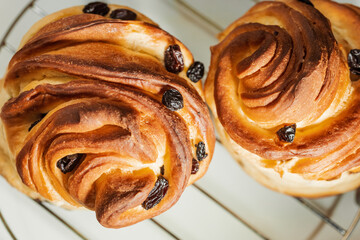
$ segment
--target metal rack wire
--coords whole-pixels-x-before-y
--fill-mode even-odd
[[[360,217],[360,188],[356,192],[356,198],[355,200],[358,206],[357,212],[350,224],[346,229],[331,218],[331,214],[326,214],[318,208],[307,199],[303,198],[295,198],[299,203],[309,210],[315,215],[321,219],[323,223],[328,225],[337,231],[341,240],[348,239],[359,221]],[[37,5],[37,0],[31,0],[22,10],[10,25],[0,43],[0,52],[3,48],[14,54],[16,48],[7,42],[8,37],[16,25],[26,12],[31,9],[41,16],[45,16],[48,14],[42,8]],[[250,225],[247,221],[229,208],[215,197],[210,194],[196,183],[192,185],[199,191],[219,206],[244,225],[255,234],[262,239],[272,239],[265,234],[259,231],[259,227]],[[206,24],[217,32],[221,32],[223,28],[215,22],[210,19],[183,0],[172,0],[181,7],[194,14],[199,18],[199,20]],[[87,239],[84,235],[58,215],[47,207],[43,202],[37,200],[33,200],[40,206],[70,230],[77,236],[82,239]],[[0,220],[11,237],[13,239],[17,239],[15,233],[8,224],[5,217],[0,210]],[[154,219],[149,219],[172,238],[175,239],[180,239],[179,237]],[[257,0],[252,0],[256,3],[260,1]],[[217,140],[220,144],[222,143],[218,140]]]

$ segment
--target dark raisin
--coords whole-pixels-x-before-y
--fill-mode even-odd
[[[295,140],[294,139],[296,131],[296,124],[291,125],[285,126],[276,132],[280,140],[283,141],[291,143]]]
[[[204,64],[198,61],[195,61],[189,68],[187,72],[187,76],[191,81],[195,83],[199,81],[204,75]]]
[[[164,168],[164,164],[161,168],[160,166],[160,174],[163,175],[164,175],[165,169]]]
[[[351,73],[358,75],[360,75],[360,49],[352,49],[349,54],[348,57],[348,64],[350,68]]]
[[[86,154],[81,154],[77,153],[77,154],[68,155],[58,160],[56,165],[64,174],[72,171],[78,165],[85,155]]]
[[[156,182],[154,187],[149,194],[147,198],[142,204],[143,208],[146,210],[148,210],[154,207],[155,206],[163,199],[167,192],[169,185],[168,181],[162,176],[159,176]]]
[[[165,91],[162,98],[162,102],[166,107],[172,111],[176,111],[182,109],[184,106],[183,102],[183,98],[181,94],[178,90],[174,89],[170,89],[166,91]]]
[[[29,133],[30,132],[32,128],[36,126],[46,115],[46,113],[42,113],[39,119],[32,123],[30,127],[28,129]]]
[[[204,142],[200,141],[198,144],[195,144],[196,150],[197,159],[198,161],[202,161],[204,159],[209,155],[206,153],[205,146]]]
[[[197,160],[193,158],[192,161],[192,167],[191,174],[196,174],[199,170],[199,161],[197,161]]]
[[[184,68],[184,62],[182,53],[179,45],[175,44],[176,45],[171,45],[166,49],[164,59],[166,70],[173,73],[177,73],[181,72]]]
[[[279,32],[278,31],[274,31],[274,35],[277,36],[278,36]]]
[[[313,3],[309,0],[297,0],[303,3],[307,4],[313,7],[314,7]]]
[[[106,3],[98,2],[92,2],[88,4],[83,8],[83,13],[87,13],[96,14],[103,16],[105,16],[110,10],[110,9]]]
[[[112,11],[110,15],[110,17],[114,19],[127,20],[135,20],[137,18],[137,14],[130,10],[126,9],[117,9],[113,11]]]

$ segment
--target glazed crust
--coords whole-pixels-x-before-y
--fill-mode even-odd
[[[265,185],[279,191],[298,196],[317,197],[344,192],[357,187],[359,180],[350,184],[345,178],[356,173],[359,167],[360,115],[360,90],[356,81],[357,76],[350,74],[346,59],[349,51],[360,47],[360,42],[355,33],[359,32],[360,22],[359,8],[346,4],[340,4],[327,0],[313,0],[314,7],[297,0],[282,0],[280,1],[267,1],[257,4],[242,17],[238,19],[219,35],[220,43],[211,48],[212,53],[211,64],[205,86],[206,99],[214,114],[223,140],[236,159],[253,170],[247,171]],[[291,144],[280,140],[276,133],[280,128],[291,124],[297,124],[295,139]]]
[[[42,198],[65,207],[86,208],[94,210],[99,221],[104,227],[119,228],[159,215],[175,204],[186,187],[201,177],[206,172],[214,150],[214,132],[208,111],[202,97],[201,83],[192,83],[186,76],[186,71],[193,62],[193,57],[185,46],[146,17],[132,9],[139,17],[134,21],[123,21],[92,14],[82,14],[83,5],[63,10],[45,18],[35,25],[24,37],[21,47],[10,62],[3,84],[9,96],[2,108],[1,117],[7,143],[8,159],[4,159],[8,166],[16,168],[19,177],[26,187],[19,187],[19,183],[9,178],[10,174],[4,174],[10,182],[24,192],[32,196],[36,193]],[[153,208],[146,210],[141,206],[154,186],[163,165],[165,178],[169,184],[169,188],[164,198]],[[167,72],[164,66],[164,54],[169,45],[179,44],[184,60],[184,70],[178,74]],[[162,103],[163,92],[170,89],[177,89],[184,98],[184,109],[172,111]],[[77,153],[84,156],[74,170],[64,174],[57,166],[58,159]],[[200,162],[200,171],[191,175],[192,159],[196,157],[196,144],[201,141],[205,143],[208,157]],[[110,10],[127,7],[109,4]]]

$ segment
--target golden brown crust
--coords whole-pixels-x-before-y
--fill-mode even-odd
[[[350,5],[339,4],[326,0],[312,1],[315,7],[293,0],[283,0],[258,3],[244,15],[229,26],[223,33],[219,35],[221,42],[212,48],[211,64],[205,86],[206,99],[227,134],[232,140],[229,147],[244,150],[260,158],[255,163],[257,168],[273,169],[280,177],[286,172],[310,181],[330,180],[340,178],[343,173],[352,172],[360,165],[357,152],[360,137],[360,117],[359,112],[360,104],[358,84],[350,81],[350,75],[347,63],[347,54],[352,49],[360,47],[360,43],[353,35],[360,26],[358,8]],[[297,123],[295,139],[292,143],[283,143],[275,133],[285,125]],[[281,191],[296,195],[316,196],[313,190],[310,195],[304,189],[297,193],[274,187]],[[341,35],[333,29],[341,25],[343,30]],[[350,190],[345,186],[343,191]],[[281,184],[286,185],[286,179]],[[234,154],[238,158],[240,154]],[[325,191],[320,195],[326,195]],[[249,161],[245,159],[239,161]]]
[[[4,85],[11,98],[2,107],[1,117],[10,151],[16,157],[7,161],[13,161],[23,183],[46,199],[59,204],[76,207],[84,206],[95,211],[97,218],[102,225],[114,228],[123,227],[160,214],[176,203],[187,185],[191,184],[202,176],[206,171],[213,153],[214,145],[214,132],[207,108],[201,96],[201,83],[193,83],[186,77],[186,72],[193,61],[191,53],[181,42],[152,23],[140,21],[122,21],[91,14],[79,14],[79,6],[47,18],[54,20],[48,24],[40,24],[35,33],[27,34],[23,47],[15,54],[10,63],[4,81]],[[141,205],[148,196],[161,172],[161,166],[165,166],[163,176],[169,183],[168,191],[160,203],[146,211]],[[178,74],[169,73],[164,66],[164,54],[167,47],[174,44],[179,45],[184,58],[184,70]],[[184,100],[184,109],[172,111],[162,103],[162,95],[169,89],[178,89]],[[64,174],[57,166],[58,160],[73,154],[84,154],[75,169]],[[192,159],[196,157],[196,145],[199,141],[204,141],[209,156],[200,162],[200,171],[191,175]]]

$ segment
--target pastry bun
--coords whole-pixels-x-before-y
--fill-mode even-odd
[[[158,215],[175,204],[186,187],[204,175],[212,157],[215,142],[213,126],[204,100],[199,76],[188,78],[189,72],[194,70],[194,62],[192,54],[179,40],[160,28],[151,20],[135,10],[127,7],[96,2],[87,5],[65,9],[44,18],[34,25],[24,37],[19,49],[10,62],[2,83],[1,96],[1,120],[2,126],[0,172],[12,185],[32,197],[43,199],[68,208],[87,208],[95,211],[98,220],[104,227],[117,228],[127,226]]]
[[[259,182],[272,189],[290,195],[308,197],[319,197],[346,192],[360,186],[360,98],[359,73],[348,62],[348,57],[353,59],[352,65],[356,65],[356,51],[360,46],[358,34],[360,30],[360,8],[347,4],[341,4],[327,0],[300,1],[296,0],[261,1],[229,26],[219,35],[220,43],[212,48],[211,64],[205,86],[206,99],[215,117],[215,122],[223,143],[246,171]],[[360,63],[360,54],[357,60]]]

